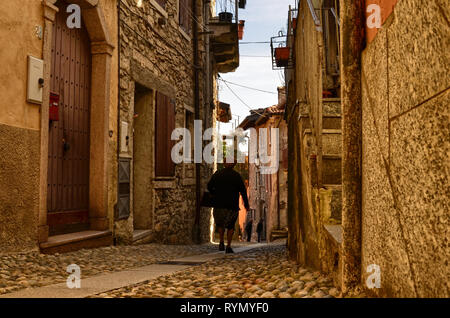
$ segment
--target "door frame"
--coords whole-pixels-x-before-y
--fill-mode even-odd
[[[89,176],[89,221],[91,230],[109,230],[108,211],[108,185],[107,181],[108,165],[109,120],[112,58],[114,47],[110,39],[102,7],[98,0],[65,0],[69,4],[76,4],[80,5],[82,17],[87,29],[91,44],[91,88],[90,105],[91,109],[90,118],[90,153]],[[47,188],[49,127],[48,123],[49,117],[50,76],[51,68],[52,31],[58,8],[54,5],[58,0],[47,0],[42,2],[44,7],[44,26],[43,49],[44,73],[43,102],[41,108],[40,167],[39,212],[39,218],[38,239],[39,243],[48,241],[49,228],[47,222]]]

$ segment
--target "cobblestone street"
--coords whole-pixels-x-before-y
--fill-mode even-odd
[[[0,294],[5,295],[10,294],[15,295],[19,292],[35,291],[39,298],[41,287],[65,282],[69,274],[66,271],[68,265],[73,264],[80,266],[82,280],[92,277],[100,277],[100,282],[107,280],[108,274],[120,275],[132,269],[141,269],[150,264],[156,268],[173,268],[173,270],[154,278],[145,278],[139,282],[130,280],[123,285],[88,294],[80,297],[101,298],[341,298],[340,292],[335,288],[329,278],[316,271],[312,271],[302,267],[287,259],[285,241],[281,240],[271,244],[251,245],[241,242],[234,244],[236,251],[243,247],[240,252],[233,254],[217,253],[218,246],[213,244],[186,246],[176,246],[153,244],[134,246],[125,246],[109,247],[85,250],[64,254],[46,255],[35,252],[0,256],[1,267],[0,274]],[[173,260],[184,260],[190,256],[191,261],[186,262]],[[179,263],[184,264],[184,269],[179,270]],[[192,261],[196,259],[208,259],[203,261]]]
[[[112,297],[153,298],[208,298],[212,297],[219,298],[328,298],[339,297],[339,291],[333,287],[330,279],[317,272],[307,270],[287,260],[285,244],[269,245],[241,253],[229,255],[188,269],[168,276],[164,276],[150,281],[99,294],[93,297],[106,298]]]
[[[87,250],[85,249],[70,253],[49,255],[41,254],[37,252],[6,255],[0,255],[0,295],[31,287],[39,287],[66,281],[68,274],[66,271],[68,265],[73,264],[80,266],[83,278],[101,274],[115,272],[165,261],[175,258],[207,253],[216,251],[216,247],[212,244],[195,246],[173,246],[154,244],[147,244],[149,245],[107,247]]]

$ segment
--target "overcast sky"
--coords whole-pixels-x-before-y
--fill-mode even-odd
[[[270,44],[240,44],[240,66],[235,72],[224,74],[220,74],[223,79],[227,81],[276,93],[278,86],[282,85],[282,80],[281,71],[272,71]],[[247,5],[245,10],[239,10],[239,20],[245,20],[244,39],[240,42],[269,41],[272,36],[276,36],[280,30],[286,31],[289,4],[294,8],[296,0],[247,0]],[[249,106],[253,109],[272,106],[277,103],[277,95],[250,90],[229,84],[230,88]],[[235,115],[240,116],[239,120],[242,121],[249,113],[249,109],[236,97],[232,93],[225,84],[219,81],[219,101],[230,104],[233,116],[233,121],[238,119]],[[221,123],[221,132],[225,133],[231,129],[231,124],[225,124]],[[247,57],[252,56],[266,56],[264,57]]]

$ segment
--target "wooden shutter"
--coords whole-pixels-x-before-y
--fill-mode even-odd
[[[155,177],[171,177],[175,176],[175,165],[171,157],[171,151],[174,143],[171,139],[172,132],[175,128],[175,102],[168,97],[158,91],[156,94],[156,113],[155,136]]]
[[[179,21],[180,27],[188,34],[192,33],[191,32],[191,14],[192,0],[179,0]]]
[[[166,1],[168,0],[156,0],[156,1],[162,8],[166,9]]]

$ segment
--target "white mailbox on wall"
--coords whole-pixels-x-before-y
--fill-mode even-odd
[[[27,101],[31,103],[42,104],[43,98],[43,86],[44,84],[43,73],[44,64],[43,60],[30,56],[28,56],[28,72],[27,95]]]

